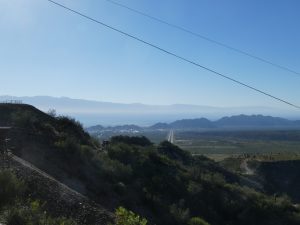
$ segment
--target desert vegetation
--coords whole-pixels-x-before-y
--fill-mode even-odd
[[[63,182],[69,181],[70,187],[80,192],[97,202],[110,211],[115,212],[116,218],[136,221],[128,224],[188,225],[193,224],[227,225],[252,224],[262,225],[286,224],[295,225],[300,223],[300,212],[298,207],[294,205],[290,199],[285,196],[271,196],[250,188],[247,184],[242,184],[239,174],[229,171],[213,161],[203,156],[195,156],[166,141],[154,145],[146,137],[133,137],[121,136],[112,138],[105,148],[87,134],[79,123],[70,118],[47,115],[29,108],[30,116],[26,116],[26,123],[20,123],[12,109],[10,121],[16,129],[10,133],[14,148],[14,153],[33,163],[40,168]],[[33,210],[31,203],[28,210]]]

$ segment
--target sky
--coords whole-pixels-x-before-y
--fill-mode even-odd
[[[29,96],[44,95],[58,97],[63,96],[74,98],[123,103],[139,103],[160,105],[171,104],[189,104],[228,107],[226,106],[269,106],[297,110],[251,90],[245,88],[159,51],[57,7],[46,0],[0,0],[0,95]],[[128,6],[213,39],[300,72],[300,0],[225,0],[114,0]],[[88,15],[100,21],[152,43],[186,58],[300,106],[300,76],[274,67],[154,21],[112,4],[105,0],[58,0],[56,1]]]

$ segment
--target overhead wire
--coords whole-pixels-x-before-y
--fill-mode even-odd
[[[277,68],[281,69],[294,74],[300,76],[300,73],[294,70],[287,67],[271,61],[262,57],[261,57],[240,49],[229,45],[206,36],[186,28],[159,18],[143,12],[133,8],[121,3],[117,2],[113,0],[104,0],[119,7],[121,7],[140,15],[148,18],[157,22],[164,24],[168,26],[184,32],[202,39],[222,47],[254,59],[270,65]]]
[[[57,6],[62,8],[68,11],[78,15],[84,18],[94,22],[107,28],[121,34],[126,36],[139,42],[149,46],[158,50],[161,52],[165,53],[183,61],[210,72],[218,76],[226,79],[252,90],[269,97],[283,103],[298,109],[300,109],[300,106],[299,106],[281,98],[275,96],[257,88],[252,86],[233,78],[216,71],[184,57],[176,54],[163,48],[153,44],[133,35],[109,25],[91,17],[80,12],[70,8],[64,5],[52,0],[45,0],[52,3]]]

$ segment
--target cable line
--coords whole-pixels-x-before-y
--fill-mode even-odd
[[[71,12],[80,16],[96,23],[112,30],[128,37],[144,44],[154,48],[162,52],[193,65],[197,67],[201,68],[214,74],[218,76],[226,79],[245,87],[252,90],[281,102],[293,107],[300,109],[300,106],[298,106],[292,103],[281,98],[279,98],[273,95],[254,87],[235,79],[216,71],[205,66],[199,64],[186,58],[164,49],[158,46],[139,38],[135,36],[118,29],[104,23],[91,17],[80,12],[70,8],[66,6],[52,0],[45,0],[52,3],[59,7]]]
[[[153,16],[149,14],[147,14],[143,12],[130,7],[124,4],[122,4],[113,0],[104,0],[119,7],[121,7],[140,15],[141,15],[150,19],[166,25],[168,26],[184,32],[202,39],[215,44],[244,55],[256,60],[257,60],[283,70],[287,71],[296,75],[300,76],[300,73],[285,66],[275,63],[271,61],[258,56],[252,54],[243,50],[239,49],[223,43],[219,41],[212,39],[206,36],[200,34],[181,26],[174,24]]]

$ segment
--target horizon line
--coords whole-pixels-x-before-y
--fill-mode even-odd
[[[190,106],[199,107],[220,108],[228,108],[262,108],[287,110],[287,108],[275,106],[267,106],[253,105],[225,106],[208,105],[204,105],[192,103],[176,103],[156,104],[149,103],[135,102],[118,102],[110,101],[95,99],[78,98],[76,97],[60,96],[40,95],[36,95],[28,96],[26,95],[22,96],[18,96],[7,94],[3,94],[5,95],[0,95],[0,99],[1,97],[22,98],[45,98],[64,99],[86,101],[90,102],[103,103],[119,104],[126,105],[133,105],[154,106]],[[15,100],[13,99],[5,99],[8,100]]]

